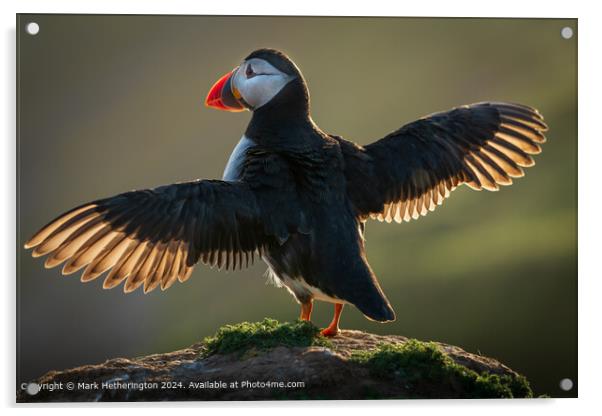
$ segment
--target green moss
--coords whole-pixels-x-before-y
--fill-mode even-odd
[[[372,374],[385,379],[398,380],[406,385],[408,390],[424,392],[427,397],[429,390],[438,391],[438,395],[447,390],[451,396],[469,398],[498,398],[533,397],[528,381],[522,376],[498,375],[485,372],[480,374],[474,371],[456,363],[440,349],[437,344],[430,342],[421,342],[417,340],[409,340],[403,344],[381,344],[376,349],[368,351],[354,351],[350,359],[369,367]]]
[[[408,395],[402,393],[401,397],[431,397],[494,398],[533,397],[528,381],[522,376],[498,375],[485,372],[479,374],[475,371],[456,363],[433,342],[423,342],[411,339],[402,344],[380,344],[376,349],[367,351],[353,351],[350,360],[368,367],[372,375],[401,384]],[[332,342],[320,335],[320,330],[308,321],[282,322],[267,318],[260,322],[245,322],[220,328],[215,335],[205,338],[201,354],[202,358],[215,354],[224,354],[235,353],[244,358],[278,346],[296,347],[319,346],[333,348]],[[366,392],[366,397],[376,398],[380,397],[380,392]]]
[[[230,353],[251,354],[255,351],[268,349],[279,346],[297,347],[316,346],[323,346],[332,348],[332,344],[324,337],[320,335],[320,329],[306,321],[300,321],[279,323],[277,320],[266,318],[262,322],[244,322],[233,325],[227,325],[219,329],[214,336],[207,337],[204,341],[204,347],[201,354],[204,358],[213,354],[226,354]]]

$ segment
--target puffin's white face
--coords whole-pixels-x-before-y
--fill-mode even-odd
[[[266,61],[258,58],[253,58],[244,62],[234,73],[232,79],[232,83],[234,95],[238,92],[244,101],[254,110],[268,103],[287,83],[291,81],[294,77],[279,70]]]

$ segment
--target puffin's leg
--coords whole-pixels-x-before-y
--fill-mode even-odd
[[[300,318],[298,319],[305,321],[310,321],[312,311],[313,307],[313,301],[314,300],[310,299],[309,300],[301,304],[301,311]]]
[[[327,336],[334,336],[338,334],[339,328],[339,322],[341,314],[344,304],[340,303],[335,303],[334,308],[334,314],[333,319],[328,327],[323,329],[321,332],[322,335]]]

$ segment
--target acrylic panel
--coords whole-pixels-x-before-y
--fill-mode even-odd
[[[17,401],[98,401],[466,398],[577,397],[577,19],[554,19],[85,15],[22,14],[17,16],[18,193],[17,278]]]

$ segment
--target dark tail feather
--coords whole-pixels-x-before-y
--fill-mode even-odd
[[[395,321],[396,315],[387,298],[381,292],[379,296],[374,296],[373,299],[368,299],[368,295],[363,302],[353,304],[369,319],[379,322],[388,322]]]
[[[348,276],[350,284],[346,285],[349,289],[344,298],[358,308],[368,319],[380,322],[387,322],[394,321],[396,317],[395,313],[370,267],[363,256],[356,266],[355,271]]]

